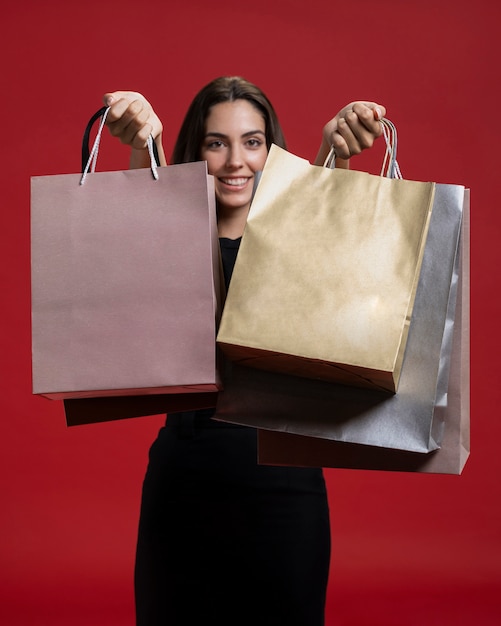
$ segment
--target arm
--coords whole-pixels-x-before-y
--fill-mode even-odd
[[[346,106],[330,121],[323,127],[322,141],[314,164],[323,165],[333,145],[336,153],[336,167],[349,169],[349,159],[363,150],[372,147],[374,142],[383,132],[379,121],[386,113],[385,108],[373,102],[357,101]]]
[[[131,147],[130,169],[149,167],[150,160],[146,142],[149,135],[153,136],[158,150],[160,165],[167,165],[162,143],[163,125],[148,101],[140,94],[136,92],[118,91],[107,93],[103,96],[103,103],[110,107],[106,122],[112,135],[118,137],[121,142]]]

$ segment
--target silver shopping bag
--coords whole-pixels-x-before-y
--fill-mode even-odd
[[[354,444],[269,430],[258,430],[258,460],[261,464],[393,471],[461,475],[470,454],[470,273],[469,250],[469,212],[465,206],[462,229],[460,268],[449,379],[447,390],[447,401],[440,406],[438,420],[444,422],[444,432],[440,448],[427,454],[423,454],[379,447]]]
[[[423,453],[438,449],[443,436],[444,412],[441,407],[446,407],[459,269],[459,244],[465,197],[465,188],[459,185],[437,184],[429,228],[401,374],[398,393],[390,394],[264,371],[231,363],[225,375],[225,390],[218,394],[217,419],[267,430],[341,442]]]

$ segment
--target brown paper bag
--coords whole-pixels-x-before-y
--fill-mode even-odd
[[[75,426],[162,414],[183,411],[190,411],[215,407],[217,400],[217,392],[199,392],[195,393],[181,393],[157,394],[134,396],[119,396],[67,399],[63,401],[66,422],[67,426]]]
[[[388,391],[394,393],[397,389],[435,189],[435,184],[386,178],[365,173],[314,166],[276,146],[272,146],[252,204],[228,294],[217,339],[219,345],[230,360],[251,367],[333,382]]]
[[[158,168],[158,180],[147,169],[88,173],[83,185],[81,174],[31,177],[32,341],[33,393],[52,399],[66,399],[202,393],[215,392],[221,385],[216,363],[215,337],[222,304],[222,289],[213,182],[204,161]]]
[[[468,225],[469,195],[462,186],[437,184],[429,231],[425,248],[420,278],[416,292],[414,309],[398,393],[390,394],[283,374],[232,364],[225,376],[225,389],[218,396],[216,419],[269,430],[347,443],[420,453],[426,453],[439,448],[443,436],[444,408],[448,407],[447,398],[459,270],[459,234],[463,227],[462,247],[468,246]],[[462,225],[463,212],[467,218]]]
[[[458,290],[447,400],[443,408],[444,432],[440,448],[428,454],[421,454],[353,444],[268,430],[258,430],[258,458],[260,464],[396,471],[461,475],[470,453],[470,309],[469,212],[465,211],[462,234],[460,280]]]

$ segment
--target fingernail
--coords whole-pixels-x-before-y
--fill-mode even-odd
[[[109,96],[106,100],[106,105],[109,106],[111,105],[113,101],[113,97],[111,96]]]
[[[375,120],[381,120],[382,118],[382,113],[380,108],[376,107],[374,110],[374,116]]]

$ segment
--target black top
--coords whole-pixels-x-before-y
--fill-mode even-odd
[[[228,290],[229,285],[235,263],[241,240],[241,237],[236,239],[222,238],[219,239],[221,252],[223,269],[226,288]]]

